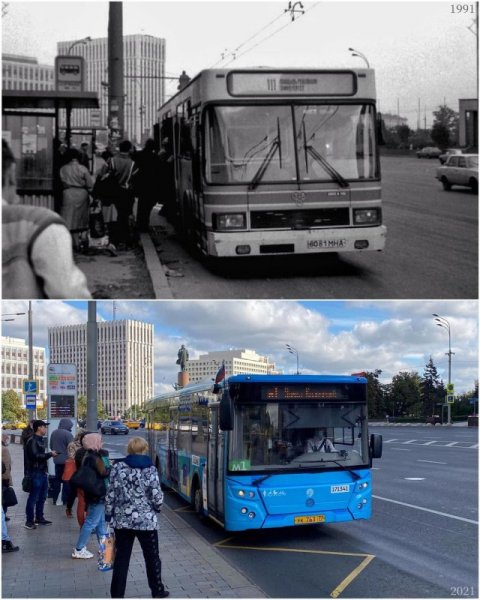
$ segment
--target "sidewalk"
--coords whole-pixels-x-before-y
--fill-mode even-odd
[[[101,598],[110,597],[111,572],[98,572],[96,559],[97,547],[96,537],[92,535],[87,548],[95,554],[95,558],[87,560],[72,559],[71,554],[79,532],[76,518],[68,519],[62,506],[53,506],[51,499],[47,499],[45,506],[45,517],[54,523],[49,526],[40,526],[35,530],[31,531],[24,528],[27,494],[22,491],[21,484],[23,473],[23,450],[20,444],[11,443],[9,447],[12,457],[12,470],[15,490],[19,501],[18,505],[7,510],[10,520],[7,524],[12,543],[20,547],[20,551],[2,555],[2,598]],[[218,549],[210,545],[165,504],[160,515],[159,541],[162,564],[162,578],[172,598],[262,598],[267,597],[262,591],[223,559]],[[152,597],[147,582],[143,556],[137,540],[132,553],[125,598]]]
[[[96,251],[92,250],[89,254],[75,254],[75,262],[87,278],[88,287],[94,298],[103,299],[169,299],[173,298],[164,269],[160,261],[152,239],[149,233],[141,233],[138,248],[126,250],[117,250],[117,256],[111,256],[106,250]],[[150,223],[152,228],[156,227],[160,219],[158,215],[159,205],[153,209]]]

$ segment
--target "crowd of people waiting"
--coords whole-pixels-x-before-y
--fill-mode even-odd
[[[91,559],[95,555],[86,548],[94,532],[100,549],[104,548],[109,529],[113,529],[116,549],[112,567],[111,598],[124,598],[129,566],[134,541],[138,538],[144,557],[148,582],[153,598],[166,598],[169,594],[162,581],[158,539],[158,516],[164,499],[157,471],[148,454],[148,442],[138,436],[129,440],[126,457],[111,464],[107,451],[102,448],[102,438],[100,434],[79,429],[74,437],[72,433],[73,424],[70,419],[64,418],[50,436],[50,452],[46,450],[45,442],[48,423],[42,420],[33,420],[21,435],[24,453],[24,478],[21,485],[25,491],[24,481],[28,479],[29,491],[26,506],[25,529],[30,530],[53,524],[44,516],[44,508],[48,493],[48,459],[53,458],[55,466],[55,475],[51,496],[54,505],[64,504],[66,518],[73,518],[73,504],[77,501],[77,520],[80,528],[77,540],[71,555],[73,559]],[[11,485],[11,458],[8,449],[8,436],[4,435],[2,441],[2,486]],[[6,523],[9,519],[6,515],[7,507],[2,506],[2,554],[20,550],[10,539]]]

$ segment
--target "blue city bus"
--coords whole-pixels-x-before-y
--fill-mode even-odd
[[[154,398],[147,403],[149,445],[152,459],[158,468],[161,482],[190,503],[198,514],[208,516],[229,531],[235,531],[367,519],[371,516],[371,460],[382,456],[382,436],[368,433],[367,400],[367,379],[357,376],[295,375],[236,375],[227,378],[222,386],[214,385],[212,381],[194,384]]]

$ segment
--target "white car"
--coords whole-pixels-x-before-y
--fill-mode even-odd
[[[478,193],[478,154],[451,154],[447,159],[444,165],[437,168],[436,174],[436,178],[442,183],[444,190],[450,190],[452,185],[456,185],[470,187],[474,193]]]

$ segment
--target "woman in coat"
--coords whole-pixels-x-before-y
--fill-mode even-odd
[[[159,555],[157,523],[157,514],[160,510],[163,498],[157,471],[148,455],[148,444],[143,438],[135,437],[130,440],[127,450],[128,455],[125,459],[116,462],[112,468],[106,502],[105,516],[107,521],[112,521],[115,535],[116,549],[111,586],[111,598],[123,598],[125,593],[129,563],[134,542],[137,537],[144,555],[148,582],[153,598],[166,598],[169,594],[162,583],[161,572],[161,561]]]
[[[101,494],[94,496],[84,490],[85,501],[87,506],[87,513],[86,518],[82,526],[76,546],[72,554],[72,558],[86,559],[93,558],[94,554],[88,551],[86,545],[92,532],[95,531],[99,542],[101,538],[106,535],[105,518],[105,503],[106,485],[105,480],[109,475],[109,468],[106,466],[101,454],[102,439],[101,435],[97,433],[87,433],[82,440],[82,446],[86,450],[80,466],[92,468],[96,473],[99,480],[103,480],[103,490]]]
[[[87,168],[79,163],[79,151],[73,148],[66,153],[68,161],[60,170],[60,177],[63,187],[62,205],[60,213],[65,221],[68,228],[71,233],[73,241],[73,248],[77,251],[86,246],[88,241],[89,215],[89,193],[93,187],[93,179]]]

